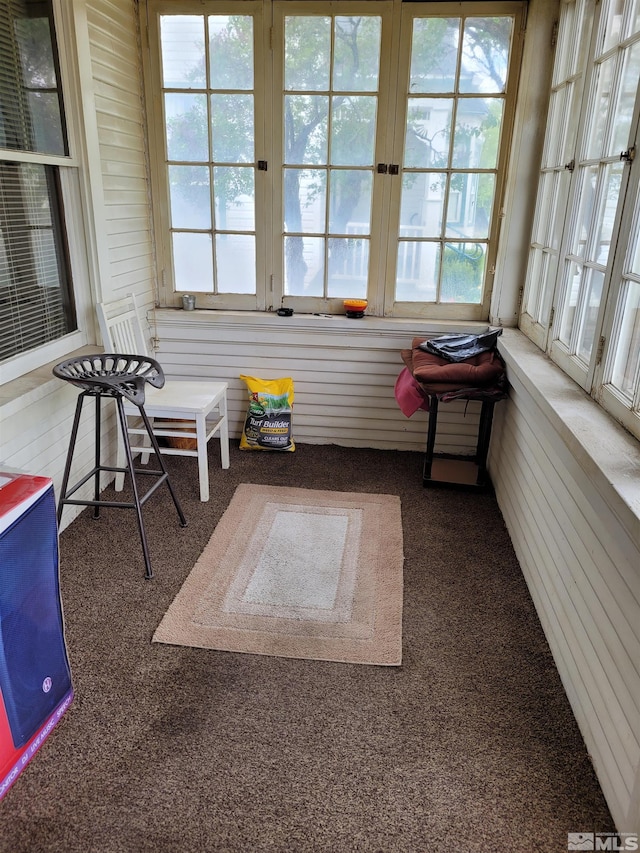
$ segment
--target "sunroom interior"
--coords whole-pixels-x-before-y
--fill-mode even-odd
[[[239,374],[294,377],[296,387],[295,438],[300,443],[423,452],[428,415],[423,411],[404,418],[394,398],[394,383],[402,367],[400,352],[416,337],[502,326],[498,347],[507,369],[509,396],[496,407],[488,463],[493,489],[571,706],[618,831],[640,833],[640,429],[602,405],[602,398],[548,352],[535,334],[541,323],[527,307],[526,285],[557,38],[557,24],[563,10],[576,4],[539,0],[520,5],[522,49],[499,207],[499,235],[495,243],[493,286],[472,312],[387,311],[382,270],[380,290],[371,291],[366,315],[355,322],[336,309],[336,302],[298,303],[292,317],[279,317],[275,311],[285,300],[262,267],[262,304],[227,306],[198,290],[196,310],[185,312],[166,259],[169,251],[161,241],[167,201],[159,196],[158,125],[150,121],[157,92],[151,92],[155,16],[179,7],[182,14],[202,14],[202,3],[130,0],[52,0],[69,149],[52,156],[20,152],[21,161],[54,165],[62,193],[76,326],[61,337],[0,361],[0,459],[11,467],[49,477],[60,488],[77,392],[52,376],[52,366],[68,356],[101,348],[94,306],[134,292],[147,320],[149,340],[168,377],[227,381],[231,439],[240,438],[247,397]],[[438,440],[442,450],[462,454],[474,441],[477,408],[451,403]],[[90,416],[82,425],[76,468],[79,477],[93,465],[93,423]],[[373,2],[332,6],[384,7],[393,20],[400,20],[401,6],[452,15],[446,4]],[[230,14],[247,5],[270,13],[275,2],[211,2],[211,13]],[[600,3],[636,20],[628,45],[638,50],[636,4]],[[115,459],[117,436],[115,417],[103,436],[105,456]],[[282,1],[280,7],[319,10],[327,3]],[[499,4],[472,2],[475,14],[490,15]],[[10,163],[19,157],[5,139],[0,158]],[[632,198],[640,169],[637,160],[627,193]],[[7,8],[18,13],[29,1],[10,0]],[[74,522],[73,509],[63,515],[63,528]],[[382,49],[400,51],[392,36]],[[640,383],[635,377],[635,421]],[[638,103],[632,110],[637,135]],[[634,169],[633,152],[623,166]],[[628,213],[630,234],[637,224]]]

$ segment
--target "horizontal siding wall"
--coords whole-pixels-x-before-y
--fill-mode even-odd
[[[490,458],[490,469],[498,500],[567,693],[619,831],[638,832],[640,767],[640,552],[637,526],[621,517],[591,470],[575,453],[573,441],[538,404],[524,376],[510,369],[511,397],[496,410]],[[596,406],[581,392],[574,392],[576,403],[586,408]],[[588,413],[578,426],[587,435],[590,424]]]
[[[79,391],[70,384],[51,376],[52,363],[32,373],[34,389],[0,406],[0,461],[27,473],[52,478],[57,502],[59,497],[75,409]],[[94,467],[95,404],[91,400],[84,403],[69,484],[73,485]],[[115,446],[115,418],[109,413],[113,408],[113,401],[103,402],[105,414],[101,453],[104,460],[108,459]],[[84,508],[67,506],[64,510],[61,522],[63,530]],[[92,483],[87,483],[73,496],[82,499],[92,499]],[[101,476],[101,486],[105,487],[112,477],[106,473]],[[95,347],[86,347],[85,352],[95,351]],[[5,385],[6,393],[11,390]]]
[[[152,332],[158,339],[157,357],[166,373],[173,378],[214,378],[229,382],[229,416],[231,437],[240,438],[248,403],[246,386],[239,378],[241,374],[266,379],[293,377],[295,393],[293,420],[294,440],[304,443],[333,443],[345,446],[421,451],[425,447],[428,416],[422,409],[408,419],[401,412],[394,397],[394,383],[403,366],[399,350],[411,346],[412,337],[427,334],[418,328],[395,329],[388,323],[386,331],[375,318],[360,320],[309,318],[279,318],[275,315],[239,316],[229,312],[187,312],[165,309],[149,313]],[[465,454],[475,451],[480,404],[458,402],[441,405],[438,419],[437,451]]]
[[[137,7],[133,0],[89,0],[87,7],[87,21],[89,34],[94,96],[107,233],[101,236],[106,241],[109,266],[110,281],[103,283],[104,298],[108,301],[132,292],[136,294],[140,305],[151,306],[155,301],[154,285],[155,275],[153,256],[152,225],[146,156],[145,126],[138,33]]]

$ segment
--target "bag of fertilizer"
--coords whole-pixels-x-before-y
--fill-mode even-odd
[[[272,380],[266,380],[244,375],[239,376],[247,385],[249,403],[239,449],[295,451],[295,446],[292,435],[292,411],[294,396],[294,384],[292,378],[283,378]]]

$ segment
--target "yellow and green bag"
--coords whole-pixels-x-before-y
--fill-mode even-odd
[[[292,412],[294,397],[294,384],[291,377],[272,380],[266,380],[244,375],[239,376],[247,385],[249,403],[239,449],[294,451],[295,447],[292,435]]]

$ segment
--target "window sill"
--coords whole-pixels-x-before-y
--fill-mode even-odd
[[[576,384],[520,331],[513,329],[505,329],[498,343],[499,350],[506,362],[508,373],[526,389],[606,503],[622,523],[635,543],[640,547],[640,442],[613,419],[610,415]]]
[[[382,332],[396,332],[408,335],[435,335],[456,332],[478,333],[487,330],[489,324],[470,321],[429,321],[418,318],[396,318],[367,315],[358,319],[352,319],[343,314],[327,314],[295,313],[290,317],[279,317],[276,312],[219,310],[220,309],[197,309],[185,312],[182,308],[160,308],[149,311],[149,318],[153,328],[153,322],[190,325],[207,324],[241,325],[245,328],[258,328],[263,329],[273,327],[303,331],[313,330],[355,334],[366,334]]]
[[[103,351],[101,347],[93,345],[82,347],[66,354],[63,359],[56,359],[38,368],[0,386],[0,413],[4,418],[19,412],[24,407],[31,404],[48,395],[56,384],[60,382],[52,373],[53,367],[62,361],[74,357]]]

